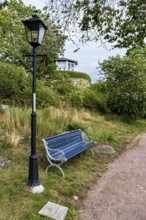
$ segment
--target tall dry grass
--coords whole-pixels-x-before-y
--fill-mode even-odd
[[[81,123],[92,120],[93,118],[90,114],[82,110],[83,111],[78,111],[75,109],[71,108],[65,109],[61,108],[59,109],[52,107],[48,108],[46,108],[37,110],[37,134],[38,138],[42,138],[42,137],[54,135],[62,132],[66,130],[69,124],[74,123]],[[18,136],[30,137],[31,127],[31,109],[25,108],[11,107],[9,111],[10,112],[1,113],[0,118],[0,131],[4,131],[9,135],[10,139],[14,139],[11,137]]]
[[[113,123],[106,121],[103,116],[97,115],[93,116],[91,113],[84,110],[79,111],[75,109],[71,108],[63,109],[65,108],[57,108],[51,107],[37,110],[37,139],[40,140],[44,137],[49,137],[54,135],[59,134],[70,129],[75,129],[80,128],[84,130],[88,135],[90,139],[98,141],[102,143],[106,143],[106,144],[110,143],[114,145],[117,144],[117,133],[113,127]],[[30,137],[31,131],[31,109],[23,108],[11,107],[9,112],[4,113],[0,113],[0,131],[5,131],[7,134],[7,138],[8,144],[15,147],[18,146],[20,141],[22,137]],[[118,125],[114,125],[117,126],[116,130],[118,130]],[[108,122],[108,127],[107,125]]]
[[[19,108],[11,107],[9,111],[6,112],[1,114],[0,117],[0,129],[3,130],[7,131],[9,133],[24,133],[24,135],[29,133],[30,131],[30,109]]]

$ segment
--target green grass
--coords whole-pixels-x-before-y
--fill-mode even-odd
[[[90,84],[91,82],[91,80],[90,76],[86,73],[74,71],[56,71],[59,73],[66,74],[71,78],[79,78],[84,79],[88,81],[89,81]]]
[[[11,164],[9,168],[0,170],[1,181],[0,182],[0,196],[1,200],[0,207],[0,220],[10,219],[11,220],[41,220],[42,217],[38,215],[38,211],[49,201],[64,205],[69,208],[68,214],[66,220],[79,219],[79,207],[83,200],[86,196],[88,191],[97,179],[101,177],[103,172],[107,171],[109,162],[119,155],[125,148],[125,146],[131,142],[135,136],[144,130],[146,126],[146,120],[141,120],[133,122],[126,122],[116,117],[107,117],[96,114],[91,115],[89,112],[82,111],[78,112],[72,108],[67,110],[50,108],[37,111],[37,149],[39,160],[39,177],[41,182],[45,188],[45,192],[41,194],[32,194],[27,186],[28,170],[28,158],[30,154],[30,109],[22,109],[13,107],[9,115],[1,115],[0,120],[0,132],[3,132],[8,135],[0,139],[0,155],[6,157],[11,160]],[[113,145],[117,152],[116,155],[105,155],[99,154],[95,149],[95,156],[91,157],[91,152],[87,150],[87,151],[79,155],[66,163],[62,167],[65,173],[66,177],[62,178],[60,171],[58,169],[54,168],[49,169],[48,174],[45,173],[45,169],[48,164],[45,154],[44,147],[40,138],[54,135],[68,130],[68,128],[81,128],[85,130],[90,138],[101,144]],[[20,136],[20,141],[16,144],[12,139],[12,134]],[[78,196],[79,200],[75,201],[72,196]],[[42,218],[45,220],[49,218]]]

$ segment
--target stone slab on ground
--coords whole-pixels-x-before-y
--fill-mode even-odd
[[[3,114],[9,114],[10,113],[10,109],[8,105],[0,105],[0,113]]]
[[[11,161],[6,158],[5,158],[1,156],[0,157],[0,168],[6,168],[10,165]]]
[[[96,146],[96,149],[101,153],[108,153],[112,154],[116,153],[115,149],[111,146],[104,145],[102,146]]]
[[[68,208],[55,203],[49,202],[38,212],[41,215],[51,218],[55,220],[64,220],[66,216],[68,209]]]

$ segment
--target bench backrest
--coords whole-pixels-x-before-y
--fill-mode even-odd
[[[62,146],[69,144],[75,144],[83,141],[82,137],[82,133],[80,129],[76,130],[68,132],[58,135],[48,138],[45,139],[46,143],[47,141],[47,146],[52,149],[59,148]]]

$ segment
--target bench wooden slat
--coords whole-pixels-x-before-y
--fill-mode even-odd
[[[91,145],[92,148],[93,144],[90,144],[90,146],[88,144],[88,146],[84,144],[85,145],[80,145],[74,149],[70,151],[66,152],[65,153],[66,158],[69,159],[75,156],[89,148]]]
[[[78,132],[72,133],[70,137],[68,133],[67,135],[66,133],[62,135],[58,136],[54,136],[53,138],[47,139],[49,138],[45,139],[48,145],[48,147],[52,148],[55,149],[53,148],[58,148],[59,146],[59,148],[63,145],[65,145],[69,143],[75,142],[79,142],[83,140],[82,139],[80,132],[79,134],[79,130]]]
[[[56,142],[50,143],[48,140],[47,143],[48,147],[53,149],[56,148],[61,148],[63,146],[71,144],[69,143],[75,144],[82,141],[82,139],[77,137],[76,138],[72,139],[74,138],[70,139],[69,138],[66,140],[61,140]]]
[[[80,129],[76,130],[73,131],[67,132],[57,135],[53,136],[54,137],[45,138],[46,142],[48,139],[50,141],[54,139],[57,140],[57,139],[65,137],[66,138],[73,136],[73,138],[76,134],[80,134]]]
[[[64,137],[58,137],[55,139],[56,138],[49,140],[50,139],[46,140],[48,144],[53,145],[56,143],[60,143],[65,142],[69,140],[73,140],[78,139],[82,140],[82,138],[80,134],[73,136],[68,137],[70,136],[66,137],[62,136]]]
[[[71,145],[68,143],[67,145],[63,145],[63,146],[59,148],[61,150],[65,153],[72,150],[73,149],[77,146],[81,145],[82,142],[77,142],[79,143],[73,143],[75,144]],[[54,152],[50,155],[55,156],[59,153]]]

